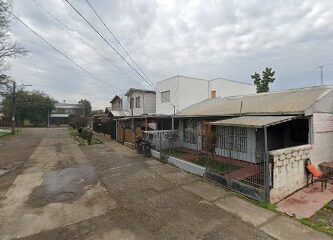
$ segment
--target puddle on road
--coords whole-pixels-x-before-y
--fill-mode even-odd
[[[42,178],[42,184],[34,189],[29,196],[27,203],[30,207],[36,208],[38,207],[42,207],[50,203],[63,202],[71,202],[77,199],[85,193],[88,186],[95,185],[98,181],[96,172],[94,168],[95,167],[82,165],[76,168],[67,168],[62,170],[56,171],[45,172]]]

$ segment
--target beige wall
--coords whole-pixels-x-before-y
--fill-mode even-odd
[[[313,164],[317,165],[322,162],[333,161],[333,114],[325,113],[313,113],[313,149],[311,155],[311,160]]]
[[[310,158],[312,147],[311,145],[303,145],[299,146],[276,150],[270,151],[270,155],[274,163],[273,178],[273,187],[270,192],[270,199],[271,203],[275,203],[283,199],[306,185],[306,174],[305,167],[304,163],[306,159]]]

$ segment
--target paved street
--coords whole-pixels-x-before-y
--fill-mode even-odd
[[[281,238],[286,227],[293,226],[293,222],[284,227],[285,222],[279,215],[254,206],[213,184],[201,178],[183,172],[176,168],[152,159],[146,159],[120,144],[110,141],[97,145],[79,147],[69,135],[67,129],[25,129],[20,135],[0,139],[0,165],[3,170],[0,177],[0,239],[123,239],[266,239]],[[302,233],[312,239],[326,239],[326,236],[302,228]],[[282,226],[278,233],[272,226]],[[297,233],[299,227],[296,224],[293,231]],[[239,215],[239,211],[246,211],[247,214]]]

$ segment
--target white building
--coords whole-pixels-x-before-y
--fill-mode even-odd
[[[158,90],[156,94],[156,114],[174,114],[174,107],[176,113],[181,110],[191,105],[210,98],[243,95],[256,93],[256,87],[253,85],[239,82],[231,80],[221,79],[208,80],[193,78],[178,75],[173,77],[157,82],[156,87]]]
[[[131,115],[133,110],[133,116],[138,116],[144,114],[156,113],[156,95],[155,91],[143,89],[130,88],[125,94],[126,97],[127,95],[127,104],[129,107],[129,111]]]

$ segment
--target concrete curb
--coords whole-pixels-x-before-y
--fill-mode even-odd
[[[179,168],[187,172],[200,176],[204,176],[206,171],[206,168],[189,162],[173,157],[170,156],[168,159],[168,162],[173,165],[174,165]]]
[[[151,149],[151,154],[153,158],[160,159],[161,155],[161,153],[155,150]]]
[[[304,225],[293,219],[285,216],[260,207],[256,206],[252,203],[240,198],[235,195],[230,195],[223,199],[219,199],[214,202],[216,206],[237,216],[244,221],[249,223],[254,226],[259,228],[266,233],[276,239],[283,240],[311,240],[316,239],[327,240],[331,239],[328,235],[324,234]]]

